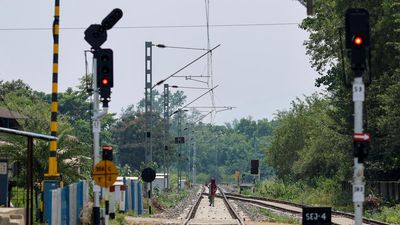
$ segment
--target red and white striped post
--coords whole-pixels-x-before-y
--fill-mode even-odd
[[[110,219],[115,219],[115,185],[114,185],[110,187],[109,188],[110,197],[109,200],[109,215]]]

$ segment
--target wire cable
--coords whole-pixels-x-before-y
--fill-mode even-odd
[[[215,24],[213,25],[209,24],[209,27],[223,28],[224,27],[254,27],[277,26],[297,26],[300,24],[296,22],[278,22],[276,23],[255,23],[233,24]],[[113,29],[156,29],[177,28],[204,28],[208,26],[206,25],[150,25],[148,26],[127,26],[113,27]],[[50,27],[21,27],[19,28],[0,28],[0,31],[45,31],[52,30],[52,28]],[[86,27],[61,27],[58,29],[63,30],[84,30],[88,28]]]

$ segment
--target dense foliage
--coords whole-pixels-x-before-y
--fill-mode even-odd
[[[400,113],[399,89],[400,73],[399,55],[400,51],[400,5],[398,1],[394,0],[362,1],[330,0],[315,0],[315,15],[304,20],[301,27],[310,33],[310,38],[305,44],[313,67],[321,76],[316,82],[317,85],[326,85],[329,95],[328,100],[334,112],[327,112],[333,122],[332,128],[334,132],[345,135],[352,135],[352,111],[351,90],[344,86],[344,74],[351,78],[351,73],[348,69],[347,56],[343,54],[346,65],[342,65],[341,48],[344,38],[344,11],[351,7],[359,7],[366,8],[370,15],[371,37],[371,47],[370,70],[368,71],[372,78],[372,83],[367,89],[366,93],[365,125],[366,131],[371,133],[372,137],[370,155],[367,164],[367,178],[377,180],[396,180],[400,179],[399,135]],[[330,143],[343,143],[340,137],[331,136]],[[344,158],[340,151],[336,151],[339,158]],[[346,150],[351,151],[350,145]]]
[[[199,176],[199,180],[204,181],[210,176],[214,176],[219,180],[226,182],[233,182],[234,178],[233,174],[238,171],[243,175],[249,174],[250,170],[250,160],[255,159],[260,160],[260,173],[264,177],[273,175],[270,169],[266,164],[262,150],[269,145],[274,123],[265,119],[256,121],[250,118],[243,118],[221,126],[214,126],[201,124],[194,128],[196,139],[196,151],[197,149],[196,160],[197,170],[202,173]]]
[[[314,95],[306,98],[304,101],[299,100],[292,102],[292,107],[290,111],[280,112],[277,115],[278,127],[274,130],[271,147],[267,149],[267,159],[270,164],[275,170],[278,177],[288,180],[300,180],[312,181],[317,178],[322,177],[336,177],[343,179],[348,176],[351,166],[351,145],[350,147],[351,140],[349,135],[341,134],[334,129],[335,122],[329,115],[334,109],[329,106],[330,101]]]
[[[57,151],[58,159],[58,171],[62,173],[62,178],[66,184],[82,179],[90,177],[92,165],[92,144],[90,120],[90,105],[87,99],[88,97],[82,84],[76,92],[70,88],[63,93],[59,93],[58,136],[58,147]],[[41,134],[50,134],[50,103],[51,95],[33,90],[21,80],[16,81],[0,82],[0,105],[20,114],[25,118],[17,119],[21,130],[33,132]],[[14,175],[11,179],[17,181],[19,185],[23,185],[26,169],[25,170],[26,150],[26,138],[18,137],[7,134],[0,134],[0,152],[3,158],[8,158],[10,165],[14,165]],[[43,174],[47,172],[49,149],[48,143],[44,141],[35,141],[34,152],[34,180],[43,180]],[[104,129],[102,132],[102,139],[106,142],[111,141],[110,136],[109,127],[114,121],[111,115],[107,115],[102,121]]]
[[[344,36],[344,14],[348,7],[364,7],[368,9],[370,14],[371,36],[371,48],[370,69],[363,78],[368,82],[368,75],[372,76],[372,81],[366,92],[364,126],[366,131],[371,133],[372,139],[369,157],[366,163],[368,180],[400,180],[399,134],[400,114],[399,90],[400,68],[399,62],[400,38],[399,28],[400,18],[400,4],[394,0],[369,1],[316,0],[315,5],[315,15],[304,19],[301,27],[310,33],[310,38],[305,43],[313,68],[321,75],[316,81],[316,86],[325,86],[327,91],[325,95],[311,96],[302,101],[298,100],[292,103],[292,108],[288,111],[278,113],[277,120],[279,125],[274,132],[272,144],[268,151],[268,161],[275,170],[279,178],[290,180],[305,180],[311,183],[319,177],[331,177],[340,180],[347,180],[351,178],[352,153],[351,136],[353,129],[353,109],[350,89],[345,85],[346,81],[351,81],[352,74],[347,61],[346,53],[342,52]]]
[[[134,105],[127,106],[127,109],[123,110],[121,116],[112,127],[113,139],[119,149],[119,163],[122,167],[127,165],[134,170],[139,170],[145,165],[141,164],[145,161],[146,135],[144,102],[143,98],[138,104],[137,108],[135,109]],[[170,167],[172,159],[176,157],[176,152],[172,143],[172,136],[165,137],[165,125],[163,117],[163,100],[155,89],[153,92],[154,99],[153,103],[152,126],[151,132],[152,142],[153,161],[157,163],[158,167],[163,164],[165,156],[166,165]],[[170,95],[170,114],[183,104],[184,99],[186,98],[181,91],[179,91]],[[169,152],[164,152],[164,139],[169,147]]]

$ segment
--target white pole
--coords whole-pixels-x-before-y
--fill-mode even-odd
[[[353,186],[353,199],[355,210],[354,209],[355,215],[355,225],[362,225],[362,220],[364,196],[365,185],[364,176],[364,165],[358,161],[358,158],[354,158],[354,163]],[[362,77],[355,77],[353,84],[353,91],[354,113],[354,133],[363,133],[363,103],[365,96],[365,87],[363,82]]]
[[[97,62],[96,58],[93,58],[93,88],[94,92],[93,105],[93,136],[94,158],[94,163],[93,168],[99,161],[99,142],[100,140],[99,135],[101,128],[99,117],[97,116],[99,112],[99,94],[97,84]],[[100,212],[100,199],[99,201],[100,195],[100,187],[93,182],[94,202],[93,210],[94,216],[94,225],[99,225],[100,220],[99,216]]]
[[[97,59],[93,57],[93,88],[94,92],[93,105],[93,136],[94,158],[94,164],[93,168],[100,160],[100,156],[99,152],[100,146],[100,135],[101,127],[100,118],[107,113],[108,108],[103,108],[103,111],[99,112],[99,94],[97,84]],[[94,225],[100,225],[100,187],[93,182],[94,202],[93,208],[94,218]]]

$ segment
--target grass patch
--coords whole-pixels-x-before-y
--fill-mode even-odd
[[[175,190],[165,190],[164,192],[158,193],[157,194],[155,197],[159,203],[163,208],[172,208],[176,206],[181,200],[188,196],[188,194],[186,191],[182,190],[177,193]]]
[[[290,216],[285,215],[272,212],[271,210],[260,208],[260,213],[265,216],[268,217],[268,222],[278,223],[295,224],[299,224],[301,223],[299,219],[294,218]]]
[[[258,185],[257,184],[256,193],[261,196],[273,199],[277,199],[289,201],[302,204],[323,206],[340,205],[344,206],[348,204],[345,199],[349,199],[347,198],[340,199],[341,194],[340,187],[336,181],[328,179],[320,179],[316,181],[313,187],[310,186],[301,182],[286,183],[280,180],[268,180]]]
[[[114,220],[108,220],[110,221],[110,225],[123,225],[124,223],[124,219],[126,215],[127,214],[116,213],[116,216]]]
[[[124,224],[124,220],[126,216],[137,216],[133,211],[129,211],[125,213],[122,213],[116,212],[115,217],[115,219],[113,220],[110,219],[109,222],[110,220],[110,225],[122,225]]]
[[[397,205],[393,207],[383,207],[377,210],[368,210],[365,212],[365,216],[367,216],[367,217],[375,220],[382,221],[392,224],[400,224],[400,205]]]
[[[306,184],[302,182],[294,182],[286,183],[277,179],[268,180],[258,184],[256,188],[255,194],[246,192],[246,194],[259,196],[267,198],[284,200],[307,205],[314,206],[324,206],[331,207],[335,210],[343,211],[353,213],[354,209],[351,193],[343,193],[340,185],[341,184],[334,179],[321,178],[314,180],[313,184]],[[395,205],[393,203],[387,203],[380,207],[372,210],[368,209],[364,210],[364,217],[393,224],[400,224],[400,204]]]

